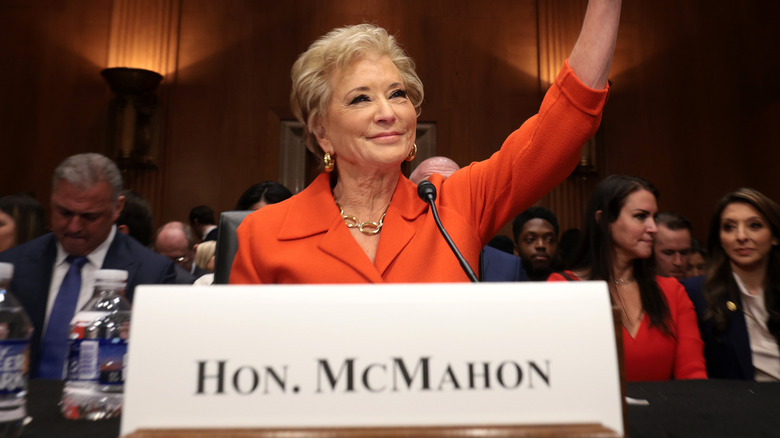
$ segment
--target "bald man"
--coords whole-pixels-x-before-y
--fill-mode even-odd
[[[176,283],[181,284],[191,284],[198,278],[208,272],[200,268],[194,263],[195,239],[191,227],[183,222],[173,221],[165,224],[158,231],[154,243],[154,250],[174,262],[177,268],[177,274]]]
[[[432,175],[437,173],[440,174],[446,178],[456,171],[460,168],[456,162],[449,158],[441,156],[436,156],[424,160],[413,170],[409,177],[410,180],[416,184],[418,184],[422,181],[427,179]]]

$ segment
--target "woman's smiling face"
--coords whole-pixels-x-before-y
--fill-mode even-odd
[[[406,93],[400,73],[389,57],[368,53],[354,61],[346,67],[334,73],[331,82],[333,91],[325,114],[317,125],[317,137],[322,151],[337,155],[337,165],[341,172],[347,169],[356,171],[398,167],[408,155],[415,140],[416,126],[416,112]]]
[[[777,244],[777,238],[773,235],[767,219],[751,205],[746,203],[737,202],[727,205],[721,214],[720,227],[720,237],[721,245],[733,265],[746,271],[763,266],[767,263],[769,253],[773,245]]]

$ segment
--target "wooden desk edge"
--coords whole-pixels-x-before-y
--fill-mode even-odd
[[[258,429],[141,429],[122,438],[304,438],[364,438],[416,438],[489,437],[493,438],[528,437],[621,437],[618,433],[600,424],[584,423],[585,424],[501,426],[461,426],[364,428]]]

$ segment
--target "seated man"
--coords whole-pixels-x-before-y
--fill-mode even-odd
[[[657,231],[654,243],[654,256],[658,275],[675,278],[679,281],[687,278],[689,262],[692,250],[692,227],[690,221],[680,214],[669,212],[663,212],[656,216]]]
[[[192,284],[200,277],[209,272],[199,267],[194,263],[196,243],[191,228],[182,222],[173,221],[165,224],[157,231],[154,242],[154,250],[158,253],[168,258],[177,265],[177,284]]]
[[[512,225],[517,254],[520,258],[530,281],[546,281],[550,274],[558,269],[557,255],[559,228],[557,217],[548,209],[538,206],[534,206],[519,214],[514,220]]]
[[[174,266],[168,259],[146,248],[129,236],[118,232],[114,224],[123,208],[124,199],[120,194],[123,185],[120,171],[111,160],[99,154],[87,153],[72,156],[63,161],[54,172],[51,200],[52,232],[1,253],[0,261],[15,264],[15,272],[10,286],[27,312],[35,329],[31,341],[29,368],[31,377],[58,379],[63,377],[69,334],[69,324],[76,311],[85,305],[92,295],[94,273],[98,269],[119,269],[129,271],[125,296],[131,301],[135,287],[140,284],[172,283],[175,277]]]

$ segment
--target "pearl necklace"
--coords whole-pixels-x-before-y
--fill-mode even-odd
[[[338,202],[336,204],[344,221],[348,228],[357,228],[362,233],[368,235],[373,235],[378,234],[381,230],[386,212],[381,216],[378,222],[369,221],[361,222],[354,216],[345,214],[342,206]]]

